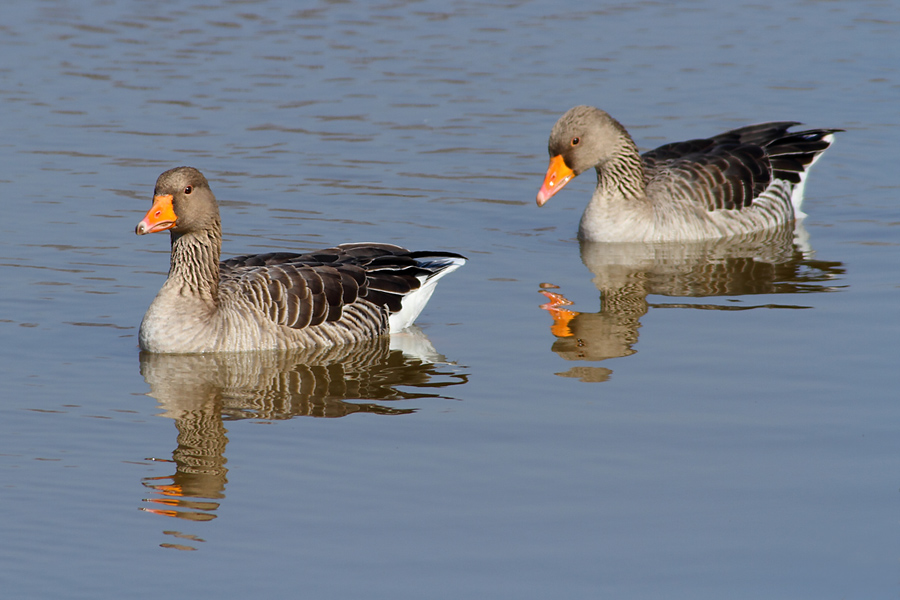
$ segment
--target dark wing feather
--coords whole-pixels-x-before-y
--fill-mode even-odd
[[[786,180],[796,184],[800,182],[802,173],[809,167],[816,158],[830,146],[832,134],[844,130],[838,129],[818,129],[799,132],[792,132],[770,142],[766,147],[772,165],[774,177]]]
[[[708,138],[696,139],[666,144],[643,154],[645,164],[655,165],[663,162],[684,159],[694,156],[719,152],[743,145],[751,145],[764,147],[773,141],[786,135],[787,130],[799,122],[771,122],[742,127]]]
[[[688,141],[669,143],[647,152],[642,155],[645,164],[654,167],[666,162],[682,159],[688,156],[701,154],[713,146],[714,142],[712,139],[697,139]]]
[[[651,180],[664,180],[687,197],[697,197],[707,210],[723,209],[728,210],[740,209],[750,205],[754,199],[769,185],[772,179],[771,169],[764,149],[755,145],[724,144],[708,146],[703,152],[691,153],[674,158],[660,160],[652,158],[646,169]]]
[[[830,145],[829,135],[840,130],[836,129],[822,129],[799,132],[787,132],[796,122],[772,122],[743,127],[709,138],[667,144],[642,155],[650,182],[661,182],[700,200],[707,210],[739,210],[748,206],[777,178],[797,184],[806,168]]]
[[[222,281],[228,283],[227,287],[244,297],[263,312],[275,323],[296,329],[300,329],[340,319],[343,307],[358,300],[361,287],[360,280],[364,281],[364,274],[358,269],[325,265],[315,262],[306,265],[299,254],[281,254],[281,256],[263,255],[233,258],[222,263]]]
[[[421,280],[446,267],[435,262],[434,268],[429,267],[428,258],[462,257],[456,253],[436,252],[411,252],[401,247],[389,244],[360,243],[343,245],[306,254],[278,253],[239,256],[221,262],[222,285],[240,294],[264,312],[275,323],[298,329],[340,319],[343,307],[364,299],[391,312],[400,311],[403,296],[421,286]]]
[[[760,146],[766,146],[773,140],[783,137],[789,128],[801,124],[800,122],[787,121],[783,122],[770,122],[750,125],[728,131],[710,138],[710,141],[717,145],[724,144],[750,144]]]

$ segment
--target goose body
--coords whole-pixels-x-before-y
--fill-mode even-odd
[[[797,122],[773,122],[739,128],[710,138],[667,144],[642,155],[624,127],[604,111],[589,106],[576,106],[563,115],[552,129],[548,145],[551,163],[536,200],[540,207],[577,175],[591,168],[597,171],[597,186],[579,224],[578,239],[595,242],[636,242],[716,239],[777,227],[804,216],[800,209],[805,178],[810,167],[832,143],[836,129],[818,129],[795,132],[788,131]]]
[[[466,258],[451,252],[413,252],[392,244],[354,243],[305,254],[283,252],[241,256],[220,262],[221,228],[217,202],[203,173],[191,167],[181,167],[164,172],[157,181],[152,208],[135,228],[137,234],[171,231],[171,258],[169,276],[145,314],[140,327],[139,343],[142,350],[160,353],[222,352],[324,346],[353,342],[401,330],[411,325],[428,301],[438,280],[466,263]]]

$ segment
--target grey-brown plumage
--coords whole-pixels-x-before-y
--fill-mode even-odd
[[[174,353],[232,351],[321,346],[357,341],[408,327],[423,308],[439,279],[462,265],[466,259],[458,254],[447,252],[412,252],[391,244],[365,243],[347,244],[306,254],[280,253],[240,256],[220,262],[221,228],[217,203],[205,177],[196,168],[180,167],[161,174],[154,193],[154,205],[136,228],[138,234],[170,230],[172,251],[169,276],[141,322],[139,341],[143,351]]]
[[[776,227],[799,217],[805,177],[809,168],[831,144],[836,129],[818,129],[795,132],[788,131],[797,122],[773,122],[739,128],[710,138],[668,144],[641,155],[625,128],[605,112],[589,106],[577,106],[565,113],[553,127],[548,144],[551,165],[537,199],[541,206],[577,175],[591,168],[597,170],[598,184],[579,225],[579,238],[588,241],[667,241],[713,239]]]

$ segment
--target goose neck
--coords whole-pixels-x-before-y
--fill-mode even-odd
[[[169,280],[180,282],[182,292],[216,302],[218,297],[220,270],[219,262],[221,247],[221,232],[220,227],[218,223],[211,229],[180,234],[172,233],[172,247]]]

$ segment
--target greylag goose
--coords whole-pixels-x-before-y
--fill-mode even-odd
[[[411,252],[395,245],[372,243],[345,244],[308,254],[278,253],[241,256],[220,262],[221,232],[219,209],[206,177],[195,168],[180,167],[162,173],[156,183],[152,207],[136,227],[137,235],[171,231],[171,258],[169,276],[143,318],[138,340],[142,350],[160,353],[186,353],[298,348],[348,343],[404,329],[413,323],[430,297],[438,280],[466,263],[464,256],[448,252]]]
[[[574,177],[593,167],[597,173],[597,186],[580,222],[578,238],[586,241],[622,242],[675,241],[713,239],[772,228],[804,216],[800,211],[805,177],[809,168],[831,144],[836,129],[818,129],[794,132],[787,131],[797,122],[771,122],[739,128],[710,138],[667,144],[641,155],[626,129],[606,112],[589,106],[576,106],[565,113],[553,127],[549,140],[550,165],[537,197],[537,206],[542,206]]]

